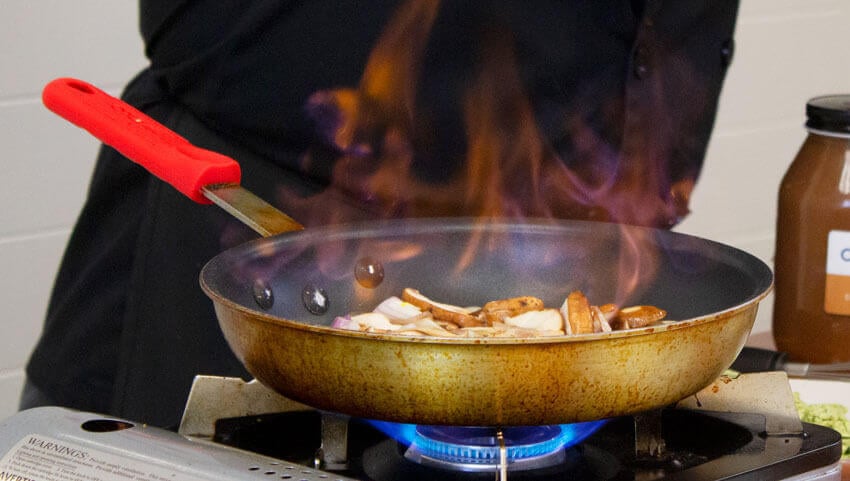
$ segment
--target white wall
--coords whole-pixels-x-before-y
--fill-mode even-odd
[[[0,306],[0,419],[14,412],[23,378],[23,366],[39,333],[51,285],[71,227],[83,202],[98,143],[45,109],[40,102],[40,90],[51,78],[73,76],[88,80],[116,94],[145,63],[138,28],[136,3],[129,0],[3,0],[0,18],[0,154],[5,187],[0,195]]]
[[[772,265],[778,185],[806,135],[804,128],[806,100],[817,95],[850,92],[850,51],[846,47],[850,41],[850,2],[842,0],[742,0],[736,35],[736,52],[721,99],[720,109],[703,172],[691,203],[692,214],[676,230],[730,244],[753,253]],[[771,295],[760,305],[754,333],[769,331],[773,299]]]
[[[42,86],[56,76],[76,76],[116,93],[144,63],[138,32],[135,1],[95,0],[3,0],[3,14],[0,18],[0,144],[6,188],[0,194],[0,265],[4,274],[0,278],[0,330],[3,346],[0,350],[0,419],[14,412],[23,375],[23,365],[39,331],[52,280],[65,242],[85,194],[97,143],[45,110],[38,97]],[[677,230],[732,244],[770,261],[772,256],[776,193],[779,180],[806,134],[802,128],[805,100],[819,94],[850,91],[850,3],[845,0],[743,0],[736,38],[737,48],[721,102],[721,108],[703,173],[692,202],[693,214]],[[754,333],[768,330],[772,300],[763,303]]]

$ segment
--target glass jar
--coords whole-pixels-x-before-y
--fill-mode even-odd
[[[779,192],[776,235],[773,334],[778,349],[789,353],[789,358],[794,361],[820,363],[850,361],[850,95],[834,95],[812,98],[806,106],[808,136],[782,179]]]

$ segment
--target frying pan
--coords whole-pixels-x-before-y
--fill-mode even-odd
[[[758,304],[772,288],[772,273],[764,263],[743,251],[715,242],[668,231],[595,222],[545,220],[421,219],[392,220],[305,229],[286,217],[275,227],[257,231],[291,230],[234,247],[214,257],[200,272],[200,286],[213,301],[219,324],[232,350],[254,377],[283,395],[317,408],[367,418],[419,424],[497,426],[552,424],[595,420],[660,408],[693,394],[716,379],[736,359],[752,327]],[[331,327],[335,317],[368,310],[409,286],[436,300],[457,305],[480,305],[489,300],[533,294],[556,308],[570,291],[580,288],[593,303],[650,304],[666,309],[672,322],[639,329],[573,336],[522,338],[442,338],[356,332]],[[211,197],[228,208],[232,198],[218,199],[216,191],[240,190],[238,165],[233,160],[196,147],[138,111],[90,85],[75,79],[57,79],[46,86],[43,97],[47,107],[87,130],[199,202]],[[248,217],[277,217],[274,209],[260,201],[261,209],[248,209]],[[263,218],[253,224],[270,225]]]

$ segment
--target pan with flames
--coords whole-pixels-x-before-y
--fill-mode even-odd
[[[201,271],[200,285],[213,301],[221,329],[235,354],[258,380],[290,398],[321,409],[367,418],[418,424],[487,426],[539,425],[587,421],[635,413],[664,406],[691,395],[716,379],[735,360],[754,322],[757,306],[773,286],[771,270],[754,256],[722,244],[664,230],[602,222],[481,218],[388,220],[305,228],[239,187],[240,166],[228,157],[198,148],[130,106],[77,79],[56,79],[44,89],[45,104],[199,202],[218,202],[267,237],[238,246],[213,258]],[[367,310],[410,287],[453,306],[482,305],[494,299],[534,296],[546,305],[559,305],[577,290],[589,298],[622,306],[647,305],[666,309],[668,322],[638,328],[569,335],[518,337],[417,336],[391,332],[364,332],[333,327],[334,319]]]

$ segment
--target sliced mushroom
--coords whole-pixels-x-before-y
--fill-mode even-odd
[[[524,296],[487,302],[482,308],[481,312],[487,324],[492,325],[499,322],[504,322],[505,319],[530,311],[539,311],[544,309],[544,303],[541,299],[530,296]]]
[[[623,308],[618,311],[617,317],[623,322],[627,324],[629,328],[635,328],[644,327],[658,322],[666,317],[666,311],[654,306],[646,305],[638,305]]]
[[[402,293],[402,300],[415,306],[424,311],[429,311],[436,321],[447,321],[462,327],[469,327],[480,326],[484,324],[478,318],[471,314],[469,310],[461,307],[436,302],[421,294],[418,290],[410,288],[405,288]]]
[[[579,291],[573,291],[567,296],[568,314],[568,321],[570,325],[572,334],[585,334],[594,332],[592,316],[589,303],[586,297]]]
[[[608,303],[598,306],[598,308],[608,322],[609,322],[617,316],[618,308],[616,304]]]

